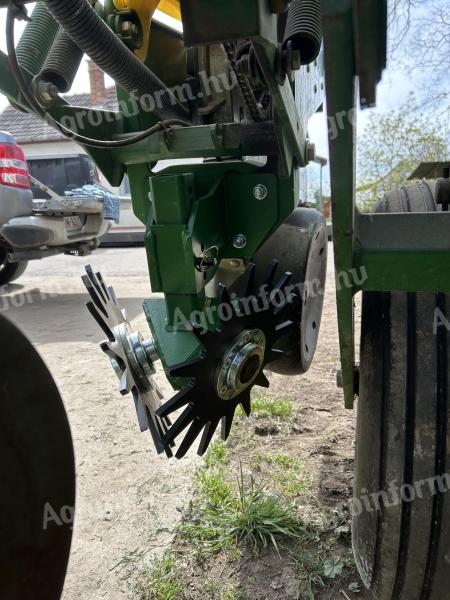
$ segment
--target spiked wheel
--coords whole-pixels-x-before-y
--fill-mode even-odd
[[[219,424],[222,424],[222,439],[228,439],[236,409],[240,404],[247,415],[251,412],[250,392],[254,385],[269,387],[269,383],[262,370],[269,363],[282,357],[284,352],[272,349],[280,336],[299,325],[294,320],[299,313],[298,306],[299,298],[290,292],[289,284],[292,274],[288,272],[284,273],[275,284],[273,283],[278,265],[277,261],[272,261],[261,281],[255,286],[255,264],[250,264],[243,276],[239,297],[231,298],[225,286],[219,286],[219,325],[214,331],[204,331],[193,324],[193,332],[205,348],[200,358],[172,367],[169,371],[170,376],[191,379],[191,383],[156,412],[162,418],[166,418],[175,411],[185,407],[183,412],[166,434],[163,441],[169,446],[187,428],[189,428],[176,453],[176,458],[182,458],[200,435],[199,456],[205,453]]]
[[[91,267],[87,265],[86,274],[82,278],[91,298],[86,306],[109,340],[101,343],[101,349],[109,358],[119,380],[119,390],[122,395],[132,393],[141,432],[149,430],[152,436],[157,452],[161,454],[165,451],[168,456],[173,456],[169,445],[163,445],[162,438],[166,435],[171,424],[169,418],[156,416],[156,412],[161,405],[162,395],[152,377],[155,371],[153,365],[151,350],[139,334],[132,333],[130,325],[127,320],[125,311],[121,309],[114,291],[112,287],[107,287],[100,273],[94,273]]]

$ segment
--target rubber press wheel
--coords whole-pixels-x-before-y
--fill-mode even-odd
[[[441,293],[377,293],[363,294],[360,370],[360,388],[358,408],[353,519],[353,541],[355,558],[361,575],[373,600],[450,600],[450,474],[449,385],[450,295]],[[387,194],[377,207],[375,212],[426,212],[440,210],[436,203],[436,180],[411,184]]]
[[[301,296],[301,311],[298,328],[281,337],[274,348],[286,352],[284,357],[268,365],[267,369],[277,373],[290,376],[305,374],[310,367],[315,354],[321,322],[326,282],[328,244],[326,223],[322,214],[313,209],[301,207],[296,209],[279,229],[266,242],[258,251],[254,258],[258,276],[262,276],[266,266],[274,258],[280,262],[280,271],[288,271],[292,273],[292,279],[290,283],[296,286],[294,291]]]

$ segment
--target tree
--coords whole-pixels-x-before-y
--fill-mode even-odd
[[[420,90],[418,107],[422,109],[427,106],[435,110],[448,111],[448,102],[450,87],[450,78],[448,66],[450,62],[450,14],[448,0],[389,0],[389,55],[390,61],[398,66],[410,76],[415,81],[417,89]]]
[[[443,161],[448,159],[449,150],[445,135],[442,128],[427,117],[418,113],[411,113],[409,109],[410,103],[398,109],[385,114],[373,113],[370,118],[368,123],[358,140],[358,161],[357,194],[358,202],[364,204],[367,209],[373,206],[377,200],[388,191],[403,184],[421,162],[436,161]]]

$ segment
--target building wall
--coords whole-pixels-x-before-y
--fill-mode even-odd
[[[61,141],[43,142],[24,144],[20,144],[23,150],[27,159],[34,159],[72,156],[87,153],[77,144],[69,140],[66,141],[62,140]]]

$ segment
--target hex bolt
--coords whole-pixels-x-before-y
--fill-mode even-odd
[[[131,21],[124,21],[122,24],[122,33],[127,34],[136,35],[140,32],[136,24]]]
[[[60,90],[53,83],[42,80],[38,80],[36,87],[36,95],[39,101],[46,106],[50,105],[58,96]]]
[[[241,249],[245,248],[247,244],[247,240],[244,234],[239,234],[234,237],[233,242],[233,246],[237,249]]]

